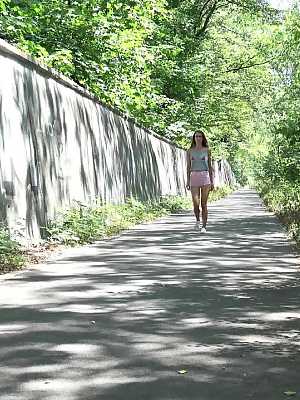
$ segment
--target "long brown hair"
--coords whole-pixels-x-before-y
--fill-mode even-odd
[[[198,130],[196,131],[195,131],[193,135],[191,144],[191,148],[196,147],[196,143],[195,136],[198,132],[198,134],[201,133],[202,135],[202,146],[208,148],[208,144],[205,134],[202,130]]]

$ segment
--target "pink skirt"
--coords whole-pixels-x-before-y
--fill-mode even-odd
[[[192,171],[190,177],[190,186],[193,187],[201,187],[206,186],[211,184],[210,179],[209,172],[207,171]]]

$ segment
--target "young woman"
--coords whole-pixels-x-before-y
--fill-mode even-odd
[[[214,189],[212,170],[211,155],[204,132],[200,131],[196,131],[193,136],[192,140],[191,147],[187,152],[187,189],[191,191],[194,209],[194,213],[196,218],[196,229],[200,229],[200,198],[201,200],[202,222],[201,232],[205,234],[208,215],[207,204],[209,191]]]

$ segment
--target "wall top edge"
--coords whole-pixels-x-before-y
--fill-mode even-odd
[[[181,150],[186,150],[171,141],[148,128],[141,125],[138,121],[122,112],[101,101],[100,99],[83,87],[79,85],[67,77],[55,70],[38,61],[34,58],[17,48],[17,47],[10,44],[6,41],[0,38],[0,54],[4,55],[8,55],[20,62],[24,64],[28,64],[36,70],[44,75],[49,78],[53,79],[59,83],[75,91],[79,94],[91,100],[107,109],[121,117],[129,122],[134,124],[141,129],[160,140],[165,142],[171,146],[175,147]]]

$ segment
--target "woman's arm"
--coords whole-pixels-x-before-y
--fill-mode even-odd
[[[211,190],[215,189],[214,188],[213,176],[212,161],[211,156],[211,152],[212,151],[208,150],[208,167],[210,179],[211,185]]]
[[[189,191],[190,187],[190,179],[191,167],[190,152],[188,149],[186,157],[187,170],[187,174],[186,187]]]

